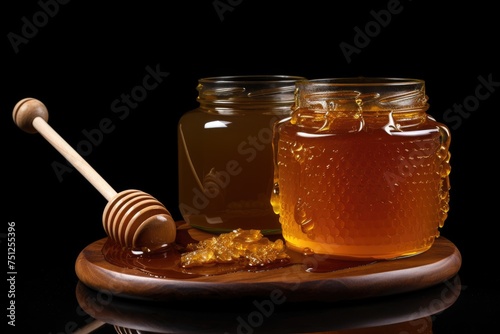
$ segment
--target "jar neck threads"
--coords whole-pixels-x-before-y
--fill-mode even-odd
[[[230,76],[212,77],[200,79],[197,86],[198,94],[197,100],[200,104],[200,108],[210,113],[229,114],[241,113],[247,111],[260,110],[266,113],[286,114],[290,114],[292,105],[294,101],[295,82],[299,80],[305,80],[305,78],[297,76],[277,75],[249,75],[247,76]]]
[[[292,109],[292,123],[307,127],[320,128],[326,131],[332,128],[337,128],[340,123],[353,121],[376,127],[385,125],[388,119],[403,126],[411,126],[425,121],[427,111],[429,107],[425,89],[425,84],[423,80],[413,79],[387,78],[338,78],[297,81],[294,102]]]

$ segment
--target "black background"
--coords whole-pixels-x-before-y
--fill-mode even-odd
[[[102,119],[109,118],[115,127],[90,148],[85,158],[116,191],[135,188],[153,194],[179,219],[177,208],[177,122],[182,114],[197,107],[195,87],[199,78],[211,76],[255,74],[279,74],[300,75],[309,78],[359,76],[406,77],[425,79],[430,105],[429,114],[450,127],[452,137],[451,210],[441,234],[456,244],[463,258],[460,276],[464,289],[460,300],[436,321],[435,333],[480,333],[495,325],[495,298],[498,294],[496,217],[498,174],[495,147],[500,84],[497,11],[492,2],[480,1],[468,2],[400,1],[397,9],[383,25],[376,23],[375,15],[398,1],[343,2],[309,1],[220,0],[227,10],[214,8],[215,1],[99,2],[41,0],[3,3],[0,13],[1,37],[0,143],[2,161],[1,240],[3,252],[7,255],[6,238],[8,222],[15,221],[16,231],[16,328],[7,326],[10,333],[25,329],[40,333],[61,333],[70,321],[84,326],[86,318],[76,312],[74,260],[85,246],[105,236],[100,222],[106,200],[75,170],[58,178],[53,168],[54,162],[64,163],[63,157],[40,136],[23,133],[12,121],[12,109],[21,98],[32,97],[42,100],[49,110],[49,123],[73,148],[87,140],[84,133],[98,128]],[[162,81],[121,120],[113,111],[112,103],[142,84],[148,66],[163,73]],[[348,62],[340,46],[341,42],[358,48]],[[356,40],[356,28],[369,29],[369,40]],[[461,104],[466,113],[460,114],[448,110]],[[480,78],[493,83],[488,92]],[[478,92],[489,95],[478,100]]]

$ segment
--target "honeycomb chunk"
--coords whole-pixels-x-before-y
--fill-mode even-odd
[[[228,233],[224,233],[198,242],[188,244],[186,248],[187,251],[181,255],[181,267],[186,268],[218,264],[238,264],[241,266],[258,267],[278,263],[289,259],[286,249],[285,243],[280,239],[272,241],[262,235],[261,231],[253,229],[245,230],[240,228]]]

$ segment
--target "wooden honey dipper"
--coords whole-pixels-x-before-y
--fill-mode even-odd
[[[104,229],[109,238],[120,245],[131,249],[146,252],[152,252],[160,250],[176,240],[176,225],[170,213],[157,199],[146,193],[136,189],[126,190],[118,193],[48,124],[48,112],[46,106],[39,100],[32,98],[26,98],[19,101],[15,106],[13,112],[13,119],[17,126],[28,133],[39,133],[75,167],[108,201],[103,213],[102,220]]]

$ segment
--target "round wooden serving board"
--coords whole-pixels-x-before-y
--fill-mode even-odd
[[[444,282],[457,274],[460,268],[462,259],[459,251],[453,243],[444,237],[439,237],[428,251],[416,256],[387,261],[378,261],[368,264],[346,268],[329,272],[307,272],[300,264],[255,272],[244,271],[208,276],[200,276],[186,279],[170,278],[158,278],[137,269],[121,267],[108,262],[101,252],[107,238],[93,242],[82,250],[75,263],[76,274],[82,283],[93,289],[117,296],[136,299],[166,301],[182,301],[208,299],[284,298],[288,301],[332,301],[349,300],[390,295],[422,289]]]

